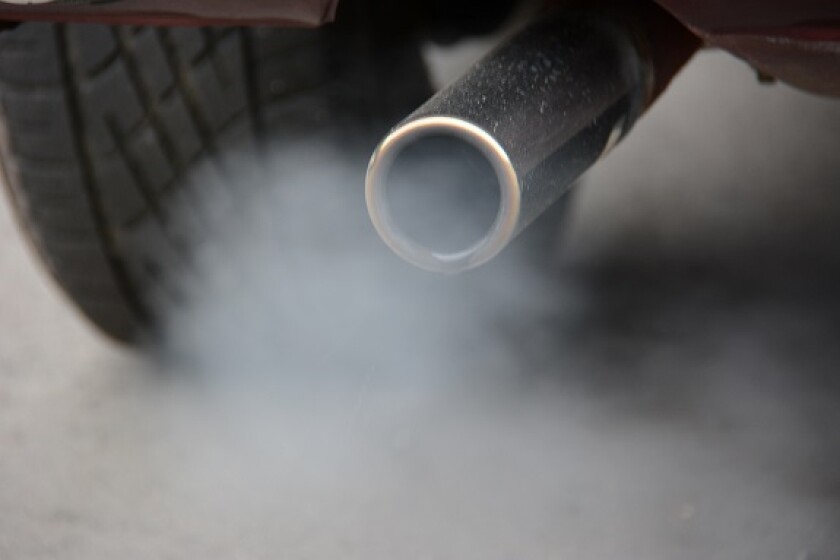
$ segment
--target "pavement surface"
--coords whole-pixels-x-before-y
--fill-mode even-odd
[[[372,236],[355,182],[338,196],[334,183],[349,182],[340,158],[322,146],[293,157],[301,167],[245,220],[238,220],[205,262],[204,280],[193,302],[172,312],[168,349],[134,354],[96,335],[63,299],[22,240],[6,202],[0,208],[0,519],[0,559],[455,559],[840,560],[840,310],[837,237],[840,212],[840,104],[779,86],[759,86],[748,67],[719,53],[700,54],[630,137],[589,177],[572,202],[553,257],[535,258],[526,240],[487,269],[455,279],[431,277],[397,263]]]

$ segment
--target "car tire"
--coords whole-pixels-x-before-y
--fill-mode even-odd
[[[190,250],[181,211],[203,195],[200,186],[192,188],[189,178],[200,165],[224,172],[230,153],[256,154],[271,142],[295,141],[304,134],[327,127],[364,128],[373,146],[376,138],[429,94],[430,87],[417,44],[383,45],[359,18],[347,17],[348,23],[314,30],[255,28],[168,28],[28,23],[0,35],[0,160],[16,214],[48,270],[83,315],[109,337],[132,343],[154,332],[159,319],[156,306],[168,274],[189,260]]]

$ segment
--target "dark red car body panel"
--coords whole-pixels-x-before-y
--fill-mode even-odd
[[[835,0],[656,0],[664,7],[669,10],[708,45],[723,48],[745,60],[766,74],[815,93],[840,96],[840,3]]]

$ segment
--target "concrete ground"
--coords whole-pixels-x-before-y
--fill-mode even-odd
[[[837,290],[838,216],[840,216],[840,103],[756,83],[749,68],[719,53],[702,53],[623,145],[595,170],[572,202],[555,269],[528,252],[527,241],[484,270],[457,279],[433,278],[403,266],[385,253],[366,224],[357,183],[333,195],[346,174],[323,147],[296,159],[304,168],[235,228],[205,262],[209,273],[191,305],[172,311],[169,352],[143,357],[106,342],[70,309],[23,242],[5,201],[0,209],[0,559],[535,559],[840,560],[840,301]]]

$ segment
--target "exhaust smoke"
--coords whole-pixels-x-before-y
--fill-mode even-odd
[[[214,238],[201,253],[190,305],[171,314],[170,339],[181,357],[183,398],[174,395],[172,411],[150,406],[148,413],[164,426],[147,438],[168,441],[122,460],[128,466],[154,460],[153,499],[137,500],[137,518],[154,520],[164,509],[173,521],[170,556],[266,560],[276,558],[391,560],[395,557],[498,560],[517,557],[619,560],[637,552],[652,560],[692,557],[826,557],[839,551],[836,502],[823,496],[837,481],[836,384],[828,381],[838,362],[832,317],[779,297],[744,294],[738,282],[681,280],[635,260],[626,240],[640,239],[653,251],[654,211],[638,205],[653,188],[647,179],[659,171],[655,201],[667,199],[675,228],[695,215],[698,231],[728,231],[718,243],[731,248],[744,223],[733,215],[726,230],[715,210],[732,206],[721,178],[713,208],[681,203],[688,192],[713,204],[701,173],[670,182],[669,172],[683,170],[675,158],[670,169],[636,165],[634,157],[654,158],[662,139],[685,134],[675,156],[698,157],[725,177],[739,170],[722,168],[696,144],[710,139],[683,122],[685,106],[697,107],[693,124],[705,123],[713,98],[693,86],[676,95],[625,162],[581,193],[605,196],[600,205],[583,196],[583,222],[572,219],[574,247],[608,271],[601,276],[547,275],[520,244],[484,267],[462,275],[428,275],[391,257],[370,226],[362,196],[365,156],[322,144],[274,154],[268,178],[241,178],[233,201],[208,201],[217,217]],[[445,156],[465,147],[430,137],[393,166],[407,177],[424,170],[429,180],[463,172],[497,187],[495,171],[467,166],[471,144],[453,165]],[[737,114],[754,105],[752,76],[734,63],[709,58],[694,86],[745,88]],[[747,142],[755,130],[731,137],[746,161],[761,161],[767,148]],[[489,196],[486,209],[458,240],[468,245],[499,209]],[[405,226],[444,252],[460,248],[430,236],[440,226],[409,223]],[[823,169],[836,170],[833,127],[821,137]],[[782,167],[792,162],[788,139],[779,139],[774,149]],[[392,192],[395,215],[410,218],[411,208],[399,203],[400,185]],[[641,271],[609,269],[623,257]],[[446,191],[427,205],[457,204]],[[793,118],[787,102],[765,108]],[[772,176],[761,184],[755,199],[765,201]],[[732,114],[710,123],[719,129]],[[186,539],[192,554],[180,554]],[[466,194],[471,201],[486,190]]]

